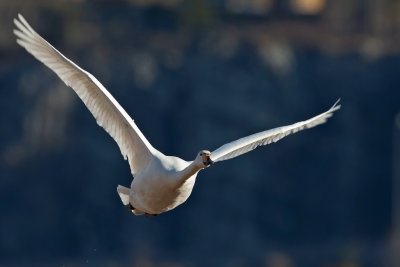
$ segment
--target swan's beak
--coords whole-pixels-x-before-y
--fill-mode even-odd
[[[209,156],[208,156],[206,160],[207,161],[203,161],[203,164],[207,166],[209,166],[213,164],[214,162],[214,160],[213,162]]]

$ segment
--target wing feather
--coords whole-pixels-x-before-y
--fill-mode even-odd
[[[18,19],[14,19],[15,28],[14,33],[17,37],[17,43],[23,47],[36,58],[56,73],[64,83],[72,88],[94,116],[98,124],[106,130],[117,143],[124,158],[129,160],[132,174],[135,175],[147,166],[152,157],[155,150],[144,136],[131,118],[113,97],[97,79],[92,75],[79,67],[63,55],[38,34],[33,29],[22,16],[18,13]]]
[[[331,117],[336,110],[340,109],[339,99],[329,110],[310,119],[286,126],[276,128],[257,133],[237,140],[224,145],[217,149],[211,153],[211,158],[214,162],[221,161],[233,158],[253,150],[259,146],[267,145],[276,142],[281,139],[293,133],[298,132],[302,130],[311,128],[324,123]]]

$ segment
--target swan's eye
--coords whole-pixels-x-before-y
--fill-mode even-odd
[[[200,156],[203,156],[203,153],[200,153]]]

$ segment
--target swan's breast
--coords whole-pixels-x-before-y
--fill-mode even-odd
[[[133,179],[131,186],[131,200],[133,206],[139,210],[152,214],[158,214],[172,209],[186,201],[192,191],[195,181],[196,175],[194,175],[182,183],[179,180],[179,172],[189,165],[189,163],[181,159],[174,157],[166,157],[166,159],[155,158],[143,172]]]

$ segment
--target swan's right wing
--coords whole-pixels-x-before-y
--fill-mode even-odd
[[[129,160],[132,174],[135,175],[147,166],[151,159],[155,150],[150,144],[130,117],[114,98],[94,76],[79,67],[63,55],[32,29],[25,19],[19,13],[18,18],[13,20],[16,26],[14,33],[17,37],[17,43],[23,47],[36,58],[52,70],[69,86],[73,89],[94,116],[98,124],[104,128],[112,137],[117,143],[124,158]]]
[[[332,116],[334,111],[340,109],[340,105],[338,105],[339,99],[329,110],[310,119],[287,126],[280,127],[265,131],[254,134],[237,140],[224,145],[212,152],[210,157],[213,162],[221,161],[233,158],[255,149],[256,147],[266,145],[277,141],[285,137],[290,134],[295,133],[302,130],[314,127],[318,125],[326,122],[328,118]]]

